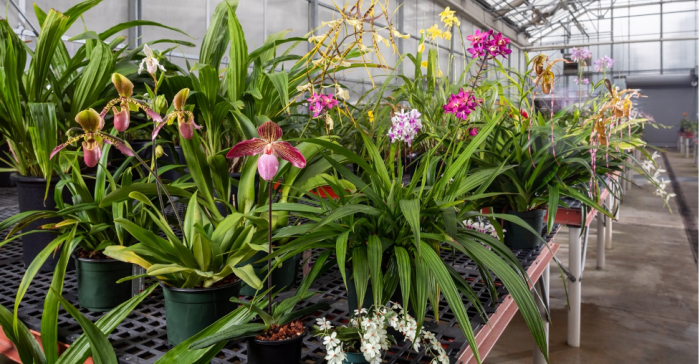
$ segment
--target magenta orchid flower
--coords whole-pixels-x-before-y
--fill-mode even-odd
[[[314,118],[324,114],[326,109],[329,110],[338,105],[338,101],[331,95],[313,93],[311,97],[306,100],[309,102],[309,109],[313,114]]]
[[[235,145],[226,155],[227,158],[239,158],[246,155],[251,156],[261,154],[258,163],[258,170],[261,177],[267,181],[271,181],[277,173],[279,165],[278,157],[288,161],[294,166],[298,168],[304,168],[306,165],[306,160],[300,151],[289,143],[283,141],[279,141],[283,134],[282,129],[275,123],[271,121],[267,121],[258,128],[257,131],[260,138],[254,138],[242,141]]]
[[[174,119],[177,118],[178,122],[178,126],[180,133],[183,138],[188,140],[192,138],[195,130],[203,128],[195,123],[193,113],[184,109],[185,103],[189,94],[190,89],[186,88],[178,92],[173,99],[173,103],[174,111],[166,115],[164,119],[157,125],[152,134],[152,139],[154,140],[163,126],[172,124]]]
[[[114,146],[122,153],[128,156],[134,156],[133,152],[123,140],[100,131],[104,128],[104,119],[93,109],[88,109],[77,114],[75,120],[82,127],[84,134],[73,137],[64,143],[56,147],[49,156],[52,158],[60,151],[67,146],[83,138],[82,144],[85,164],[89,167],[95,167],[102,155],[102,150],[103,142]]]
[[[119,95],[119,98],[111,100],[105,107],[99,115],[102,120],[111,108],[114,114],[114,126],[119,132],[123,132],[128,128],[130,121],[130,114],[129,105],[132,104],[143,110],[148,116],[157,122],[162,120],[160,115],[151,109],[141,101],[132,98],[134,86],[129,79],[122,75],[114,72],[112,76],[112,81]],[[115,106],[119,103],[119,109]]]

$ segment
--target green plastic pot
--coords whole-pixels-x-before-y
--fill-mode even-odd
[[[238,297],[241,286],[241,279],[234,283],[219,287],[186,289],[172,287],[160,282],[164,294],[165,302],[167,333],[168,342],[172,345],[177,345],[191,337],[237,308],[238,304],[229,301],[233,297]]]
[[[504,235],[504,244],[510,248],[515,249],[531,249],[542,245],[542,242],[540,233],[543,227],[544,218],[546,211],[545,209],[537,209],[539,210],[534,210],[522,212],[508,210],[507,213],[521,218],[523,220],[539,234],[536,235],[525,228],[517,224],[508,221],[504,221],[504,227],[506,231]]]
[[[370,363],[363,357],[365,356],[361,353],[354,353],[346,352],[346,358],[344,361],[345,364],[361,364]]]
[[[275,291],[284,291],[293,288],[295,284],[298,271],[301,254],[298,254],[293,257],[283,262],[283,264],[273,269],[271,280]],[[252,264],[254,270],[256,273],[268,265],[266,261],[256,263],[252,263],[265,257],[268,253],[260,251],[256,253],[253,257],[239,264],[240,265]],[[253,296],[256,294],[256,290],[244,283],[242,283],[240,295]],[[259,274],[259,277],[263,283],[262,291],[267,290],[267,281],[264,274]]]
[[[121,279],[132,275],[132,264],[112,259],[88,259],[75,256],[77,280],[78,284],[78,298],[80,306],[92,312],[103,312],[108,311],[131,298],[132,293],[131,281],[124,282],[117,284],[116,282]]]

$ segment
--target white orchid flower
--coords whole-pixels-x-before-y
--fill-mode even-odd
[[[336,92],[336,96],[346,101],[350,98],[349,91],[345,89],[343,89],[340,85],[336,84],[335,86]]]
[[[144,68],[144,64],[146,69],[149,74],[154,75],[157,71],[159,69],[165,73],[165,69],[154,56],[154,54],[150,47],[146,44],[144,44],[143,51],[146,56],[139,65],[138,74],[141,74]]]

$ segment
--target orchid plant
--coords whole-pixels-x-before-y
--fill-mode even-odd
[[[362,353],[366,361],[372,364],[382,364],[382,351],[387,351],[390,345],[396,341],[393,336],[387,333],[387,328],[392,328],[402,334],[404,340],[411,343],[411,347],[417,351],[424,347],[427,358],[431,358],[430,364],[449,364],[450,361],[444,349],[433,333],[422,328],[418,329],[418,324],[412,316],[405,312],[402,306],[395,302],[390,302],[386,305],[373,306],[356,310],[347,326],[333,327],[332,323],[325,318],[317,318],[313,334],[322,340],[326,348],[326,359],[329,364],[341,364],[346,362],[348,352]]]
[[[284,135],[282,129],[275,123],[269,120],[259,127],[257,131],[260,138],[255,138],[243,141],[235,145],[227,154],[227,158],[239,158],[245,156],[252,156],[259,155],[257,164],[260,175],[263,180],[268,181],[268,254],[272,254],[272,202],[273,180],[278,171],[279,165],[279,157],[291,163],[294,167],[303,168],[306,166],[306,160],[301,152],[288,142],[278,140]],[[271,278],[271,261],[268,257],[268,287],[272,287]],[[272,314],[272,293],[270,290],[268,301],[268,311]]]

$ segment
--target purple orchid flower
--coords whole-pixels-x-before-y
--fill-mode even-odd
[[[170,125],[176,117],[178,121],[178,128],[180,133],[183,138],[188,140],[192,138],[195,130],[203,128],[195,123],[193,113],[184,109],[185,104],[189,94],[189,88],[184,88],[175,95],[173,102],[174,111],[166,115],[164,119],[158,124],[152,133],[152,139],[155,140],[161,128],[166,124]]]
[[[130,115],[129,104],[135,105],[142,110],[151,118],[157,122],[162,121],[161,116],[156,112],[151,109],[143,102],[132,98],[134,86],[129,79],[122,75],[114,72],[111,79],[119,95],[119,98],[113,99],[107,104],[99,115],[102,120],[111,109],[114,114],[114,126],[119,132],[123,132],[128,128],[130,121]],[[115,106],[119,104],[119,109]]]
[[[274,177],[278,170],[279,164],[278,157],[288,161],[294,166],[298,168],[304,168],[306,165],[306,161],[302,153],[288,142],[279,141],[283,134],[282,129],[275,123],[271,121],[267,121],[258,128],[257,131],[260,138],[254,138],[242,141],[235,145],[226,155],[227,158],[239,158],[245,155],[261,155],[258,161],[258,170],[262,178],[267,181],[271,181]]]

